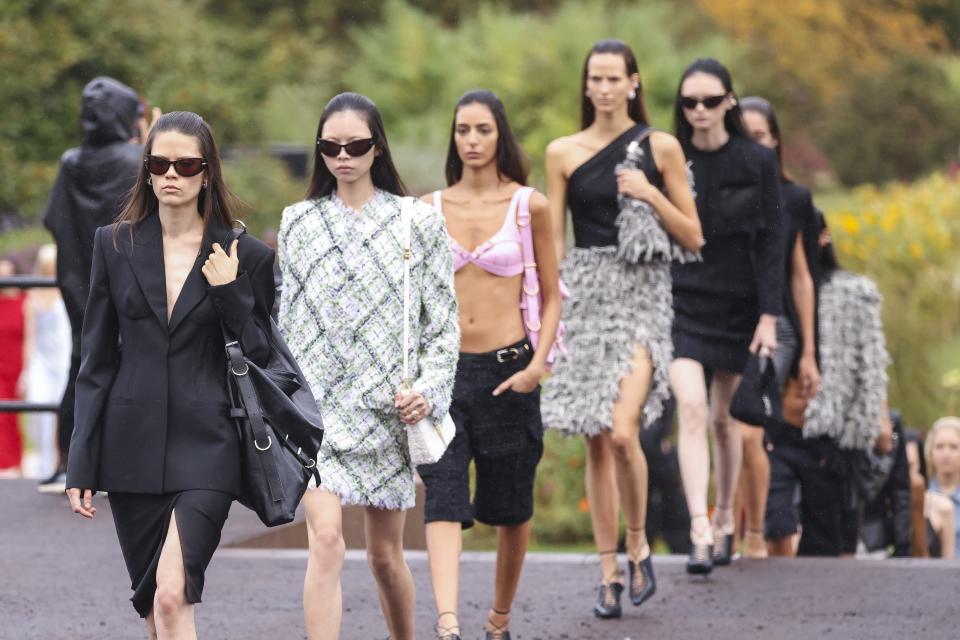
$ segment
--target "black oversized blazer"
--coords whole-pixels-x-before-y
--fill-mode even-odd
[[[150,215],[134,227],[132,245],[128,226],[122,226],[114,249],[112,224],[96,230],[89,295],[83,322],[80,371],[77,379],[75,427],[70,445],[67,472],[67,487],[122,492],[158,494],[193,489],[218,490],[240,495],[240,454],[238,433],[229,415],[224,344],[220,321],[239,339],[247,358],[264,365],[269,357],[269,312],[274,303],[273,250],[248,235],[242,235],[238,246],[239,268],[236,280],[224,286],[210,286],[200,270],[214,242],[226,243],[233,238],[230,230],[211,223],[168,322],[161,228],[158,214]]]

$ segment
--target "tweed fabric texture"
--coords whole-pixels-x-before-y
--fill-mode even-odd
[[[879,431],[883,402],[886,398],[888,379],[886,369],[891,360],[886,349],[881,318],[881,296],[875,284],[866,277],[838,270],[821,286],[818,296],[818,321],[821,382],[820,390],[806,408],[803,434],[805,438],[829,437],[844,449],[868,450],[872,448]]]
[[[283,277],[283,294],[280,306],[280,327],[313,392],[323,415],[325,434],[318,464],[322,487],[340,496],[343,503],[403,510],[414,506],[415,494],[405,430],[393,405],[402,377],[403,257],[400,197],[379,190],[360,212],[348,208],[335,194],[285,208],[277,243]],[[458,309],[453,286],[453,269],[443,218],[430,205],[416,201],[412,213],[412,226],[410,370],[414,389],[428,400],[436,417],[449,411],[459,349]]]
[[[613,405],[618,400],[620,380],[630,373],[636,346],[643,346],[651,359],[653,372],[650,390],[642,414],[642,424],[647,427],[660,416],[669,393],[668,367],[672,357],[671,329],[673,314],[670,268],[668,262],[630,263],[619,258],[617,246],[569,249],[561,266],[561,273],[572,294],[563,304],[567,331],[564,337],[567,353],[556,360],[551,377],[544,384],[542,409],[544,425],[570,435],[582,434],[593,436],[612,428]]]

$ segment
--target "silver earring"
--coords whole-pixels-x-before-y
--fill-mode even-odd
[[[152,178],[150,177],[148,177],[147,182],[148,185],[152,185]]]
[[[207,188],[207,181],[204,181],[202,185],[202,186],[204,189]]]
[[[629,93],[628,92],[628,97],[631,101],[632,100],[636,99],[637,95],[636,91],[632,89],[631,89]]]
[[[733,107],[737,105],[738,103],[737,99],[733,97],[731,97],[731,107]]]

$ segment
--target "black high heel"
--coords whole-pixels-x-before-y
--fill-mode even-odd
[[[488,615],[487,623],[494,628],[485,630],[485,640],[511,640],[511,636],[508,628],[509,624],[509,619],[505,623],[498,625],[491,620]],[[492,608],[491,610],[495,613],[502,616],[509,615],[509,610],[504,612]]]
[[[457,613],[453,611],[446,611],[438,614],[435,629],[437,640],[462,640],[459,631],[459,622]],[[442,616],[453,615],[456,621],[454,624],[447,626],[440,626],[440,620]],[[452,630],[457,629],[456,633]]]
[[[606,619],[620,618],[622,615],[622,608],[620,602],[621,595],[624,589],[623,584],[619,581],[620,575],[619,569],[616,574],[615,579],[607,582],[602,582],[599,588],[597,600],[593,609],[594,615],[599,618]],[[600,552],[598,556],[613,554],[617,554],[616,549],[610,551]]]
[[[629,596],[633,606],[639,606],[652,597],[656,592],[656,579],[653,571],[652,560],[652,550],[648,548],[648,556],[642,560],[635,561],[628,556],[629,584]],[[642,540],[645,544],[645,529],[627,529],[628,534],[640,532],[643,536]]]
[[[725,533],[722,529],[711,523],[713,529],[714,543],[712,558],[714,566],[729,566],[732,562],[733,555],[734,537],[733,532],[729,533]],[[730,509],[725,509],[718,506],[714,515],[716,519],[716,512],[725,511],[730,511]]]
[[[713,569],[713,544],[705,543],[697,543],[691,536],[691,548],[686,566],[687,573],[693,575],[709,575]],[[707,518],[705,514],[692,516],[691,520],[697,517]],[[691,526],[691,534],[694,532]]]

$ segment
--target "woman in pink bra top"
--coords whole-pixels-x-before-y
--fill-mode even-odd
[[[450,413],[458,430],[440,462],[418,467],[426,488],[426,534],[432,581],[438,613],[437,636],[443,640],[459,640],[458,599],[461,529],[472,527],[474,520],[497,527],[498,557],[494,597],[485,628],[487,640],[509,640],[509,614],[517,587],[529,536],[535,472],[543,450],[538,388],[559,323],[561,309],[557,267],[546,197],[526,186],[527,168],[520,149],[510,129],[502,102],[490,91],[472,91],[464,95],[456,106],[446,166],[447,189],[424,197],[444,214],[455,268],[455,287],[460,309],[461,348]],[[536,350],[529,341],[520,306],[523,288],[542,291],[541,325]],[[475,493],[471,501],[468,469],[472,458],[476,468]],[[532,230],[532,245],[525,248],[521,228],[528,224]],[[540,278],[530,278],[535,268]]]

